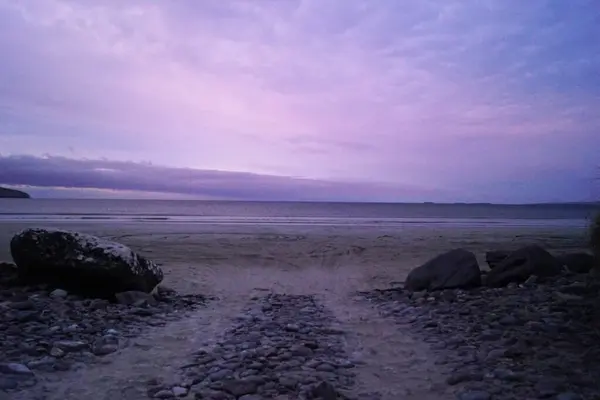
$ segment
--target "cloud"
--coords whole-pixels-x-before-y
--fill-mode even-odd
[[[592,149],[600,147],[600,77],[599,10],[594,1],[574,0],[564,4],[548,0],[426,0],[413,2],[389,0],[189,1],[184,2],[41,0],[20,1],[0,0],[0,55],[0,150],[4,154],[31,154],[141,162],[147,160],[170,167],[303,177],[314,180],[391,182],[398,186],[429,186],[449,190],[468,187],[475,193],[492,182],[518,182],[521,176],[546,176],[547,171],[567,171],[572,182],[595,173],[597,158]],[[508,187],[500,195],[515,198],[536,197]]]
[[[379,183],[341,182],[266,175],[157,166],[147,163],[139,163],[103,160],[79,160],[60,157],[0,156],[0,183],[10,185],[25,185],[37,187],[58,188],[58,193],[67,188],[112,190],[161,194],[167,193],[213,199],[248,200],[343,201],[423,201],[429,198],[449,195],[442,191],[416,187],[410,187]]]

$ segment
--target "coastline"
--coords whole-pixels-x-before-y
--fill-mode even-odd
[[[180,290],[195,290],[192,286],[209,290],[213,285],[214,270],[220,271],[219,275],[234,275],[248,271],[295,273],[300,270],[327,269],[335,268],[338,272],[355,271],[361,276],[354,284],[357,289],[384,288],[391,282],[402,281],[410,270],[438,254],[457,247],[462,247],[475,253],[483,269],[485,251],[501,249],[511,250],[527,244],[540,244],[553,253],[585,250],[585,226],[540,225],[510,226],[484,224],[463,226],[406,224],[399,226],[387,226],[383,224],[364,225],[254,224],[183,224],[152,221],[142,223],[65,222],[38,221],[34,222],[0,222],[0,261],[10,261],[9,243],[12,236],[21,229],[33,226],[50,226],[85,232],[123,243],[160,264],[165,271],[166,282]]]
[[[39,222],[0,222],[0,261],[10,261],[9,242],[13,234],[27,227],[48,225],[92,234],[120,242],[160,264],[165,274],[164,285],[184,295],[201,295],[213,300],[192,311],[161,317],[157,326],[136,325],[140,336],[122,341],[124,347],[98,360],[65,372],[37,373],[38,385],[15,394],[15,400],[28,399],[37,391],[43,391],[49,400],[87,398],[97,400],[143,399],[179,391],[191,392],[185,399],[193,399],[192,390],[210,390],[210,378],[195,386],[189,382],[204,378],[203,366],[198,368],[195,354],[206,354],[205,359],[236,358],[248,344],[248,338],[262,335],[275,324],[281,329],[268,334],[286,338],[285,326],[297,324],[307,332],[302,337],[332,351],[319,354],[315,362],[324,362],[336,372],[316,371],[306,378],[325,377],[345,389],[349,399],[378,399],[441,400],[452,398],[461,387],[447,384],[450,372],[429,345],[428,338],[412,328],[408,320],[388,318],[390,310],[396,314],[407,309],[401,301],[381,299],[382,307],[358,295],[362,291],[374,292],[400,286],[411,269],[447,250],[462,247],[475,253],[482,269],[488,269],[483,257],[486,251],[502,249],[510,250],[529,244],[539,244],[555,254],[583,250],[586,244],[582,227],[545,225],[509,226],[497,225],[479,226],[425,225],[407,224],[403,226],[367,225],[183,224],[160,221],[118,223],[88,222],[48,223]],[[230,373],[225,364],[209,364],[216,375]],[[296,342],[283,338],[284,351],[293,350]],[[280,384],[287,384],[298,376],[294,369]],[[318,315],[319,329],[313,331],[314,315]],[[273,307],[283,307],[280,315],[272,312]],[[186,364],[194,366],[181,373]],[[337,365],[352,365],[349,370]],[[228,343],[237,343],[233,350]]]

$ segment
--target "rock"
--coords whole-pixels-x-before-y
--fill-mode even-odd
[[[475,255],[467,250],[461,249],[456,249],[437,256],[423,265],[412,270],[407,277],[405,284],[405,288],[412,291],[429,290],[437,290],[457,288],[469,288],[476,287],[481,285],[481,277],[480,270]]]
[[[17,363],[2,363],[0,366],[0,373],[6,374],[26,376],[32,376],[33,373],[26,365]]]
[[[457,372],[448,377],[446,381],[447,384],[452,386],[461,383],[471,381],[481,381],[483,378],[483,374],[474,372]]]
[[[241,380],[235,379],[237,380],[230,380],[223,382],[223,390],[229,393],[237,398],[242,396],[251,394],[255,394],[257,390],[257,383],[247,380]]]
[[[175,397],[173,391],[169,390],[160,390],[153,395],[153,398],[162,399],[169,399]]]
[[[582,296],[565,293],[559,292],[557,292],[553,294],[555,298],[561,301],[568,302],[574,302],[581,301],[585,298]]]
[[[578,273],[587,273],[593,268],[595,260],[593,255],[586,253],[573,253],[569,254],[564,254],[556,257],[561,266],[566,266],[571,272]]]
[[[28,310],[35,309],[35,307],[34,303],[28,300],[26,301],[22,301],[10,303],[10,307],[16,310],[20,310],[23,311]]]
[[[583,400],[583,398],[577,394],[572,392],[563,392],[565,393],[561,393],[556,396],[556,400]]]
[[[534,286],[537,282],[538,281],[538,277],[536,275],[532,275],[526,279],[523,284],[526,287],[530,287]]]
[[[13,378],[4,376],[0,376],[0,390],[9,390],[16,389],[18,386],[18,381]],[[0,400],[2,400],[1,393],[3,392],[0,392]],[[8,397],[5,399],[9,399]]]
[[[137,307],[144,306],[154,306],[158,303],[156,299],[152,295],[145,292],[137,291],[128,291],[126,292],[116,293],[115,296],[116,301],[120,304],[127,305],[132,305]]]
[[[151,292],[163,278],[163,272],[157,265],[134,252],[124,245],[86,234],[61,230],[41,229],[27,229],[14,236],[10,242],[11,253],[18,268],[19,279],[28,283],[43,283],[60,287],[74,293],[89,297],[113,298],[116,293],[131,291]]]
[[[561,272],[561,265],[550,253],[538,246],[532,245],[517,250],[491,270],[486,277],[486,286],[497,287],[505,286],[512,282],[523,282],[533,275],[540,277],[547,277],[556,275]]]
[[[568,285],[560,287],[560,292],[571,294],[580,295],[584,295],[588,293],[588,286],[586,283],[580,282],[574,282]]]
[[[472,391],[468,391],[462,392],[457,395],[457,399],[462,400],[489,400],[491,399],[491,395],[487,392],[483,391],[473,390]]]
[[[188,393],[188,389],[180,386],[176,386],[172,388],[172,392],[175,397],[185,397]]]
[[[496,251],[490,251],[486,252],[485,257],[486,262],[490,268],[491,269],[495,268],[498,264],[505,260],[510,254],[510,251],[498,250],[494,250]]]
[[[337,400],[337,392],[333,386],[329,383],[322,380],[319,384],[312,389],[311,394],[315,397],[319,398],[323,400]]]
[[[60,289],[54,289],[50,294],[50,296],[51,298],[60,299],[66,298],[68,296],[68,292],[64,290]]]
[[[489,351],[485,358],[486,363],[487,362],[494,361],[505,356],[506,352],[506,350],[502,349],[492,349],[494,350]]]
[[[556,381],[549,378],[543,378],[535,384],[534,388],[537,392],[539,398],[548,398],[555,395],[560,391],[562,387],[561,383]]]
[[[88,344],[85,342],[81,341],[77,341],[63,340],[65,341],[60,341],[54,342],[54,347],[55,347],[65,352],[75,352],[84,350],[88,348]]]
[[[16,271],[17,267],[16,264],[12,263],[4,262],[0,262],[0,270],[10,271],[11,272]]]
[[[50,351],[50,355],[53,357],[59,358],[63,357],[66,353],[65,351],[58,347],[52,347]]]
[[[261,396],[255,395],[244,395],[239,398],[239,400],[264,400]]]
[[[94,348],[92,352],[94,355],[99,356],[104,356],[116,352],[119,348],[118,344],[114,344],[106,343],[108,344],[103,344]]]

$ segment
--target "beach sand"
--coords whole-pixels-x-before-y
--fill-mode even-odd
[[[314,295],[333,312],[341,329],[347,331],[346,348],[359,362],[356,393],[379,390],[384,399],[435,399],[452,398],[444,382],[443,372],[430,359],[426,345],[380,317],[375,309],[355,296],[356,291],[390,287],[402,283],[408,271],[440,253],[460,246],[476,253],[483,267],[485,250],[511,249],[535,242],[556,253],[583,249],[585,241],[583,229],[572,228],[491,226],[486,228],[410,225],[400,228],[312,226],[238,225],[211,225],[144,223],[131,224],[65,223],[58,227],[90,233],[124,243],[160,264],[165,272],[164,284],[184,293],[199,293],[219,297],[205,309],[200,309],[188,318],[148,332],[144,339],[158,344],[150,352],[128,349],[110,358],[110,363],[73,372],[60,382],[49,382],[53,398],[119,399],[144,397],[136,384],[158,374],[175,378],[177,369],[200,344],[214,341],[242,309],[252,295],[266,292]],[[11,235],[32,224],[2,223],[0,227],[0,260],[10,260],[9,243]],[[72,383],[67,387],[65,379]]]

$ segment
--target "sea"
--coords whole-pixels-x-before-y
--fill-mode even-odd
[[[163,200],[32,199],[0,199],[0,222],[51,222],[66,223],[70,222],[127,223],[211,224],[304,225],[352,226],[357,225],[390,226],[411,224],[426,225],[475,226],[538,226],[577,227],[587,225],[591,216],[600,210],[600,203],[544,204],[524,205],[411,203],[344,203],[322,202],[256,202],[234,201]]]

